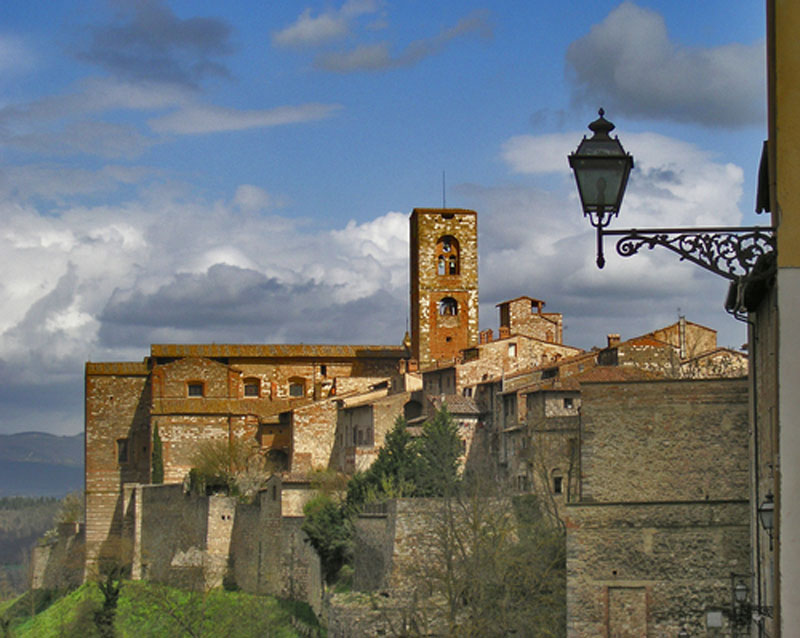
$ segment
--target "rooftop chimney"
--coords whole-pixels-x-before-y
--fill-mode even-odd
[[[607,347],[612,347],[617,346],[620,342],[620,333],[612,333],[607,335],[607,340],[608,344]]]

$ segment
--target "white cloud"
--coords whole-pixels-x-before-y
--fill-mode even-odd
[[[250,212],[269,209],[273,204],[273,199],[268,192],[258,186],[244,184],[237,187],[234,197],[233,202],[236,206],[243,210]]]
[[[25,202],[5,199],[0,205],[0,306],[0,378],[8,392],[30,397],[35,386],[48,385],[79,393],[84,360],[137,360],[146,354],[150,342],[238,342],[305,341],[399,343],[404,331],[408,299],[408,212],[390,212],[331,231],[320,231],[269,211],[273,197],[256,184],[242,184],[227,201],[205,201],[185,190],[147,186],[126,202],[89,207],[63,205],[57,215],[45,215]],[[521,141],[507,159],[510,167],[529,172],[530,185],[458,186],[458,198],[479,211],[481,288],[483,327],[497,328],[495,303],[524,293],[547,300],[549,310],[564,312],[568,342],[583,346],[601,343],[607,331],[633,336],[674,320],[678,307],[691,319],[722,329],[722,343],[738,346],[736,333],[721,325],[724,283],[658,249],[627,260],[614,256],[611,241],[606,244],[609,265],[601,272],[594,265],[594,235],[580,213],[567,167],[554,181],[551,164],[531,162],[525,153],[540,154],[544,145],[560,143],[550,135]],[[626,135],[626,146],[636,155],[637,171],[632,177],[619,225],[736,224],[742,176],[739,168],[721,163],[693,144],[653,134]],[[121,167],[109,167],[98,181],[129,177]],[[76,404],[73,431],[80,427],[80,404]],[[49,172],[36,176],[43,183]]]
[[[510,138],[502,145],[502,157],[514,172],[534,174],[538,173],[563,172],[569,169],[567,155],[575,150],[577,146],[576,140],[580,140],[580,135],[571,132],[536,136],[532,135],[521,135]]]
[[[765,42],[745,45],[737,43],[711,48],[685,47],[670,40],[663,18],[656,12],[641,8],[630,2],[623,2],[587,34],[570,45],[566,58],[574,88],[573,96],[575,100],[595,106],[600,104],[615,111],[634,116],[664,118],[682,122],[692,122],[710,126],[735,127],[762,123],[764,117],[763,98],[765,91]]]
[[[149,120],[149,124],[154,131],[161,133],[188,134],[201,134],[228,131],[235,131],[313,121],[327,118],[340,109],[341,105],[309,103],[295,106],[284,106],[259,110],[243,110],[207,105],[190,105],[172,113]]]
[[[280,47],[292,47],[296,48],[315,47],[343,38],[351,32],[351,21],[365,14],[371,14],[377,11],[380,3],[372,0],[348,0],[338,10],[330,9],[314,16],[310,8],[305,8],[295,22],[272,35],[273,44]]]
[[[491,31],[487,10],[477,10],[460,19],[454,26],[443,30],[433,37],[417,40],[410,43],[396,55],[391,54],[389,43],[362,44],[348,51],[332,51],[321,54],[315,59],[315,67],[325,70],[344,73],[362,71],[380,71],[413,66],[426,58],[439,53],[451,42],[465,35],[477,34],[483,37],[490,37]]]

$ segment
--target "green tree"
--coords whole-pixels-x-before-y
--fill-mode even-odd
[[[190,473],[194,489],[201,491],[217,489],[227,490],[229,493],[247,497],[253,496],[262,487],[268,476],[265,459],[259,452],[255,441],[235,437],[230,439],[205,440],[197,444],[192,459],[192,469]]]
[[[156,424],[153,431],[152,451],[151,480],[152,484],[162,484],[164,479],[163,454],[163,444],[159,432],[158,425]]]
[[[304,507],[304,520],[301,528],[307,535],[310,543],[320,558],[324,581],[328,584],[333,584],[342,566],[351,561],[353,552],[353,534],[352,525],[347,508],[333,499],[330,494],[322,493],[310,500]]]
[[[415,495],[427,497],[445,496],[454,495],[459,483],[459,469],[462,444],[457,425],[444,405],[423,427],[422,435],[416,443],[417,457],[414,480],[416,486]]]
[[[376,460],[365,472],[356,473],[348,484],[347,495],[347,506],[357,511],[366,502],[385,500],[389,498],[413,496],[416,488],[416,477],[418,456],[412,438],[408,432],[405,420],[402,416],[398,416],[392,429],[386,436],[384,444],[379,450]]]

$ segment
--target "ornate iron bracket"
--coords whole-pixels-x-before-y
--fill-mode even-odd
[[[758,258],[776,250],[775,230],[771,227],[717,227],[697,228],[609,230],[605,228],[609,220],[605,224],[596,226],[598,234],[598,267],[602,268],[605,262],[603,255],[602,242],[604,236],[619,236],[616,246],[617,253],[625,258],[636,254],[644,247],[652,249],[656,246],[662,246],[679,255],[680,259],[690,261],[716,274],[734,281],[750,274]]]

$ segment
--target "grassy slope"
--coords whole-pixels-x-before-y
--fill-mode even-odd
[[[293,616],[305,625],[316,627],[316,619],[307,607],[279,601],[271,597],[216,590],[204,595],[142,582],[129,582],[124,584],[117,611],[116,626],[118,638],[178,638],[182,636],[244,638],[254,636],[265,636],[271,638],[291,638],[302,635],[291,626]],[[32,618],[24,615],[31,605],[22,597],[14,604],[2,603],[0,613],[7,618],[19,614],[12,623],[14,638],[51,638],[77,636],[89,638],[97,635],[92,622],[94,610],[100,607],[102,598],[96,585],[89,583],[59,599]]]

